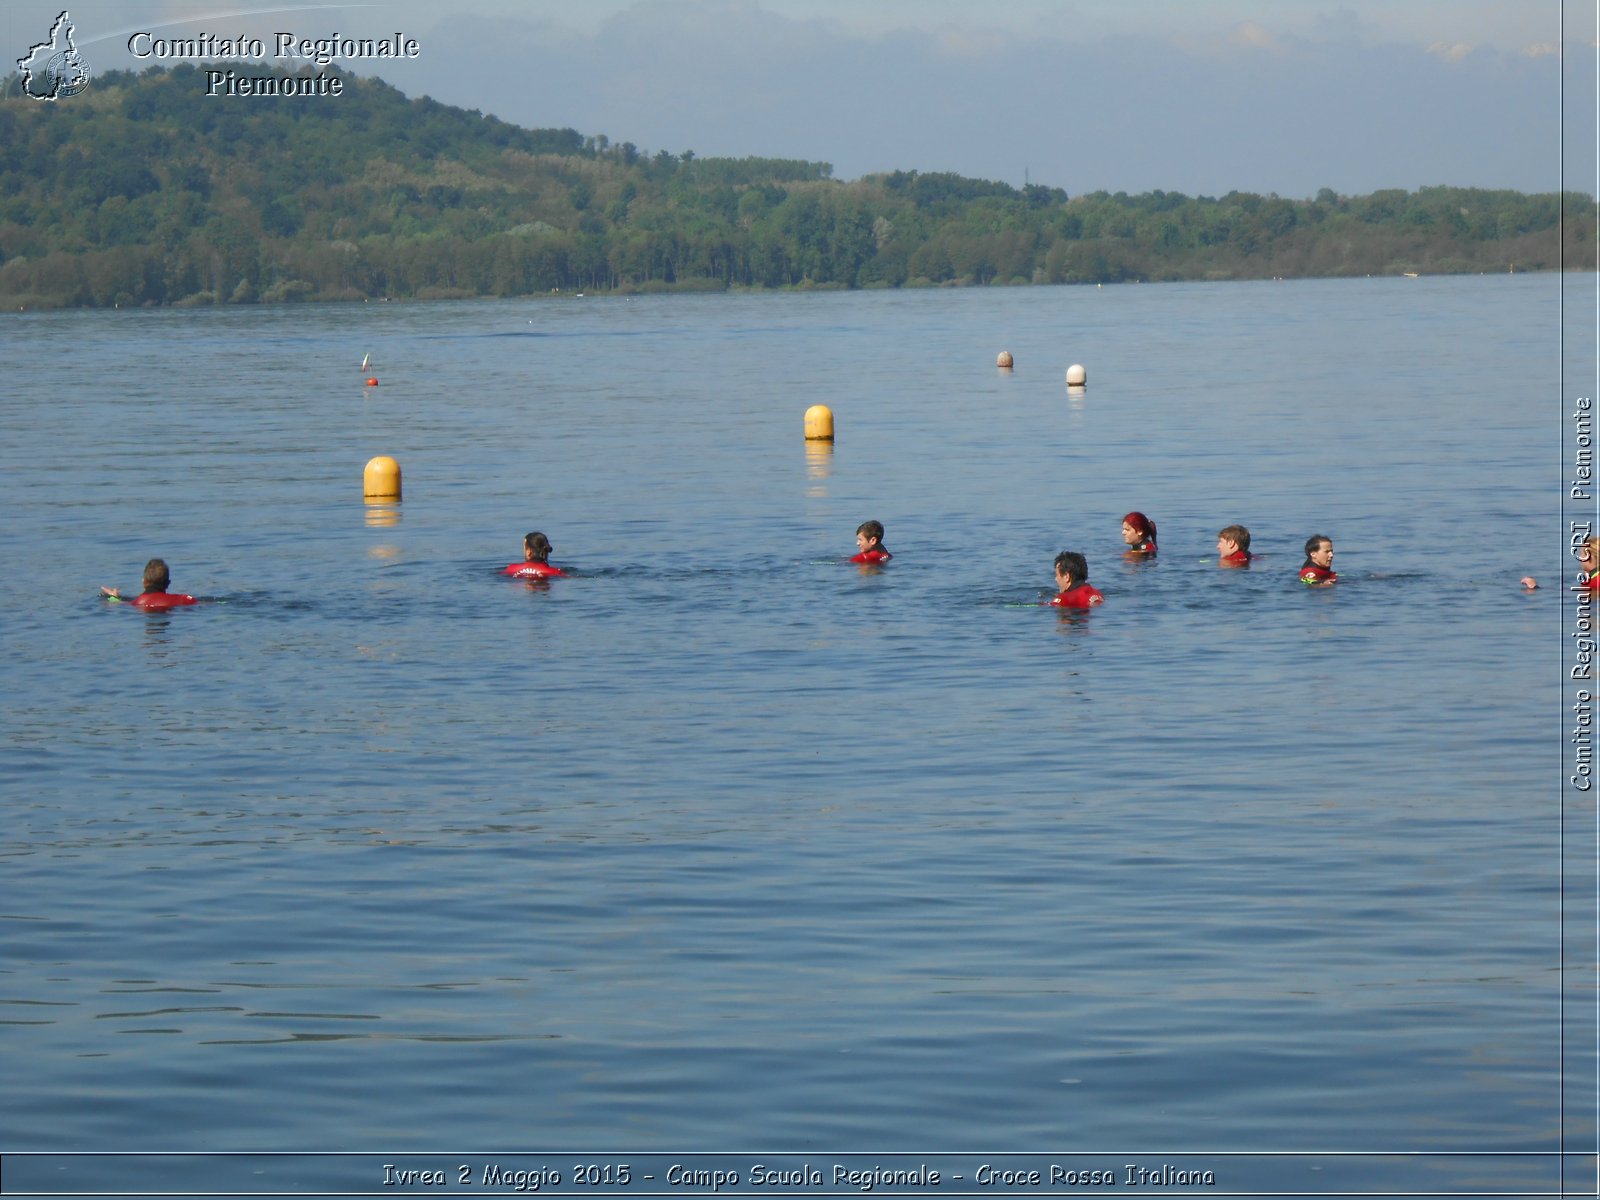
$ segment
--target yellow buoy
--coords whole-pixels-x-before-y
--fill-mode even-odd
[[[1014,363],[1012,354],[1006,350],[1002,350],[997,357],[996,363],[997,367],[1004,369],[1011,369]]]
[[[389,456],[378,456],[371,459],[366,465],[363,476],[364,496],[369,499],[388,499],[397,500],[401,498],[401,470],[397,461]]]
[[[1073,364],[1066,369],[1066,383],[1071,386],[1082,386],[1086,384],[1086,370],[1081,364]]]
[[[805,435],[806,440],[829,441],[834,440],[834,426],[833,413],[827,406],[819,404],[807,408],[804,419]]]

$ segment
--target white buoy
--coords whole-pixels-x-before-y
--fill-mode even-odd
[[[361,369],[364,371],[368,370],[370,365],[370,354],[364,354],[361,364]]]
[[[1073,364],[1066,369],[1066,383],[1070,386],[1084,386],[1086,382],[1086,370],[1081,364]]]

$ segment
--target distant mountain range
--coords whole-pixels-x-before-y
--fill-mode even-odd
[[[827,163],[762,158],[724,159],[656,153],[567,129],[524,129],[479,113],[407,96],[380,81],[321,68],[316,87],[286,86],[301,75],[229,63],[107,73],[77,94],[46,101],[22,94],[16,74],[0,84],[0,308],[529,295],[561,290],[618,291],[908,287],[1595,269],[1596,201],[1584,193],[1538,195],[1445,186],[1295,200],[1237,192],[1218,198],[1165,193],[1078,193],[907,170],[839,182]],[[308,95],[206,95],[210,70],[276,81],[261,91],[308,90]]]

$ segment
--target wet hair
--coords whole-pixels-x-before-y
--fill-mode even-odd
[[[1233,541],[1241,551],[1248,551],[1250,543],[1250,533],[1244,526],[1235,524],[1226,527],[1219,531],[1218,537]]]
[[[1088,569],[1086,559],[1080,552],[1063,551],[1054,559],[1054,566],[1059,573],[1070,578],[1074,586],[1088,582]]]
[[[160,592],[166,592],[170,584],[170,574],[168,566],[164,560],[159,558],[151,558],[144,567],[142,588],[145,593]]]
[[[865,535],[869,540],[875,539],[879,542],[878,549],[885,549],[882,543],[885,531],[882,523],[876,520],[866,520],[859,526],[856,533]]]
[[[1331,546],[1331,539],[1323,535],[1314,535],[1305,542],[1305,550],[1306,560],[1302,567],[1313,566],[1311,556],[1323,543],[1327,543]]]
[[[1156,540],[1157,532],[1155,524],[1142,512],[1135,511],[1124,515],[1123,522],[1132,527],[1142,540]]]
[[[543,563],[548,561],[548,557],[553,547],[546,535],[541,532],[535,531],[527,534],[524,540],[525,552],[531,556],[531,561]]]

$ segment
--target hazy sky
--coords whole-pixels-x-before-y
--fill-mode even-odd
[[[407,35],[421,44],[415,61],[342,64],[380,76],[409,93],[481,110],[521,125],[569,127],[654,150],[830,161],[840,179],[883,170],[912,169],[1059,186],[1074,194],[1097,189],[1219,195],[1235,189],[1306,198],[1325,186],[1346,194],[1444,184],[1546,191],[1565,186],[1595,192],[1596,6],[1593,0],[818,0],[400,0],[338,5],[227,4],[212,0],[81,0],[69,7],[80,47],[95,71],[145,66],[128,52],[127,35],[140,29],[164,37],[269,37],[278,30],[300,37]],[[61,1],[7,0],[0,21],[11,60],[47,34]],[[195,103],[283,103],[203,97]]]

